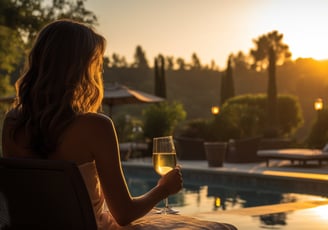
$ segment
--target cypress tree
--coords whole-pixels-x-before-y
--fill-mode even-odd
[[[229,56],[227,64],[227,68],[226,73],[222,76],[221,81],[221,103],[219,104],[223,105],[226,100],[230,98],[235,96],[234,82],[233,77],[232,63],[231,62],[232,57],[230,56]]]
[[[220,106],[222,106],[226,100],[227,99],[226,96],[227,95],[226,90],[227,89],[226,86],[226,73],[223,73],[222,77],[221,75],[221,84],[220,99]]]
[[[161,55],[159,55],[157,59],[156,57],[154,63],[155,81],[155,95],[164,98],[166,98],[166,88],[165,69],[165,61],[163,56]]]
[[[158,66],[157,59],[155,56],[154,61],[154,71],[155,77],[154,82],[155,80],[154,85],[154,93],[157,97],[158,95],[160,90],[159,88],[160,82],[159,84],[159,79]]]

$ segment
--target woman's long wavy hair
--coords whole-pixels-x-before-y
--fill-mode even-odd
[[[106,44],[105,38],[95,32],[92,28],[75,21],[63,19],[51,23],[45,26],[40,32],[37,37],[30,53],[28,59],[24,72],[16,84],[17,97],[14,105],[14,109],[17,113],[17,121],[13,131],[13,138],[15,138],[17,131],[23,129],[29,141],[29,149],[38,156],[42,158],[46,158],[55,151],[62,133],[67,127],[76,115],[91,112],[96,112],[100,109],[103,96],[102,65],[102,60]]]

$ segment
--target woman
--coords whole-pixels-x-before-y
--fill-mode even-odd
[[[179,166],[160,179],[155,187],[147,193],[139,197],[131,197],[121,168],[117,137],[113,123],[108,117],[97,113],[101,106],[103,96],[102,65],[103,56],[105,49],[105,39],[85,25],[71,20],[58,20],[47,25],[40,31],[30,52],[25,70],[21,77],[16,84],[17,98],[12,108],[7,114],[4,123],[2,139],[4,157],[25,157],[74,161],[78,165],[88,189],[92,202],[99,229],[107,229],[114,224],[125,225],[145,215],[160,201],[170,195],[177,193],[182,187],[182,179]]]

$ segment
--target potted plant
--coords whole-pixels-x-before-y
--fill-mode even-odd
[[[199,119],[189,120],[180,124],[180,125],[176,127],[174,135],[178,141],[181,138],[187,138],[190,140],[194,139],[196,142],[202,141],[202,151],[200,151],[199,146],[197,148],[193,146],[193,153],[188,147],[188,152],[185,154],[193,155],[198,154],[197,160],[203,159],[208,161],[208,165],[211,167],[222,167],[228,147],[226,142],[231,138],[236,136],[236,133],[230,121],[225,117],[231,117],[227,116],[223,117],[219,115],[216,115],[214,119]],[[180,151],[180,145],[176,145],[178,146]],[[197,159],[194,156],[193,159]]]
[[[224,162],[227,149],[227,142],[223,141],[222,130],[219,125],[220,121],[217,116],[215,119],[208,122],[207,125],[207,130],[205,138],[204,147],[209,168],[210,167],[222,167]]]
[[[227,142],[204,142],[204,146],[206,154],[206,157],[208,162],[208,166],[211,167],[222,167],[224,162],[227,149]]]

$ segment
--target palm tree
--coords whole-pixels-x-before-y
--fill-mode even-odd
[[[288,45],[283,43],[283,34],[279,34],[278,31],[273,31],[269,33],[261,36],[257,39],[253,40],[257,48],[250,51],[252,57],[253,55],[254,61],[252,67],[257,70],[261,71],[267,68],[268,72],[267,104],[267,129],[265,134],[266,136],[275,137],[278,135],[278,130],[276,130],[278,118],[277,111],[277,101],[276,66],[278,64],[282,64],[285,60],[290,59],[291,55]]]

